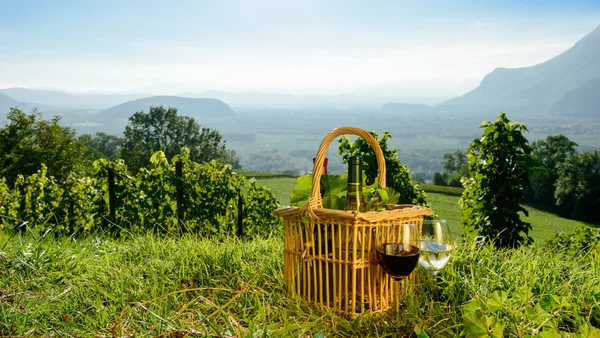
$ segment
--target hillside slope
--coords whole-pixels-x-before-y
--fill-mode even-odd
[[[0,94],[0,121],[4,120],[10,108],[16,107],[23,108],[26,106],[22,103],[5,94],[1,93]]]
[[[138,111],[143,111],[147,112],[151,106],[157,106],[161,105],[167,107],[169,106],[177,108],[179,115],[184,115],[192,117],[201,121],[206,119],[213,120],[218,120],[236,116],[235,112],[225,103],[217,99],[195,98],[189,98],[173,96],[153,96],[123,103],[105,110],[100,113],[100,117],[107,118],[126,119]]]
[[[0,93],[4,93],[18,101],[27,103],[31,105],[38,106],[43,105],[55,107],[70,108],[107,108],[121,103],[140,98],[146,96],[143,94],[103,94],[99,93],[81,94],[73,94],[55,90],[45,90],[22,88],[7,88],[5,89],[0,89]]]
[[[479,86],[465,95],[447,101],[437,106],[436,110],[457,111],[468,113],[478,112],[485,113],[492,111],[497,112],[502,111],[524,113],[555,113],[572,116],[588,116],[600,117],[600,112],[597,108],[598,97],[596,93],[600,92],[600,26],[584,37],[571,48],[552,59],[534,66],[514,69],[498,68],[486,75]]]

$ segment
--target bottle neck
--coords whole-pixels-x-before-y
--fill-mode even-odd
[[[348,164],[348,178],[347,195],[347,200],[345,208],[347,210],[355,210],[359,211],[361,207],[362,189],[362,165],[360,157],[350,157]]]
[[[362,183],[362,165],[361,158],[359,157],[350,157],[350,158],[348,162],[348,184],[357,184],[361,185]]]

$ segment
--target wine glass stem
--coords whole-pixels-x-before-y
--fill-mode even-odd
[[[400,309],[400,283],[402,283],[403,279],[399,280],[394,280],[394,297],[395,309],[397,313]]]

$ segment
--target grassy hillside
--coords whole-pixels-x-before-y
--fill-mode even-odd
[[[532,230],[530,234],[535,240],[544,242],[553,237],[558,233],[568,231],[579,225],[586,226],[592,226],[594,225],[582,222],[563,218],[554,214],[534,208],[530,206],[525,206],[529,213],[528,217],[522,215],[523,219],[532,225]],[[430,204],[433,210],[438,214],[439,218],[446,219],[454,236],[460,236],[461,228],[461,210],[458,202],[460,197],[451,195],[429,192],[427,194],[427,200]]]
[[[446,187],[440,187],[436,190],[436,186],[426,186],[427,194],[427,200],[432,208],[439,218],[447,220],[453,235],[459,238],[461,233],[461,210],[458,203],[460,192],[460,188]],[[543,242],[552,237],[559,232],[568,231],[579,225],[592,225],[582,222],[566,219],[551,213],[534,208],[535,207],[525,206],[529,213],[529,217],[525,217],[526,221],[531,223],[532,227],[531,235],[535,240]],[[271,189],[282,205],[288,205],[290,194],[295,184],[295,178],[286,177],[266,178],[261,178],[258,174],[256,178],[262,184]]]

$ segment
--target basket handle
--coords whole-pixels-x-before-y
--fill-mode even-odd
[[[311,209],[318,208],[322,208],[322,198],[320,194],[320,179],[322,175],[324,160],[328,149],[332,141],[337,137],[346,134],[353,134],[364,138],[371,146],[375,152],[378,166],[378,181],[380,187],[385,188],[386,184],[386,171],[385,160],[381,149],[377,141],[369,132],[359,128],[346,126],[333,129],[332,131],[323,138],[314,162],[313,173],[311,197],[309,199],[302,207],[303,214],[307,214],[312,218],[318,218]]]

